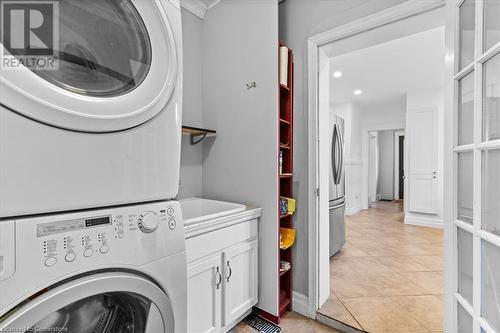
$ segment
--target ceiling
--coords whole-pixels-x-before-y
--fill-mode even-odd
[[[330,58],[330,102],[336,104],[340,103],[355,102],[362,104],[381,104],[387,101],[399,98],[409,91],[424,89],[442,88],[444,84],[445,56],[445,26],[435,28],[379,44],[335,57]],[[339,78],[334,78],[333,73],[340,70],[343,75]],[[353,94],[355,90],[361,90],[363,94],[357,95]]]

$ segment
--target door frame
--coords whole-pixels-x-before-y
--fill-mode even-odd
[[[397,200],[401,199],[399,195],[400,185],[399,187],[400,175],[399,171],[400,165],[400,155],[399,151],[400,139],[401,137],[405,138],[405,130],[398,130],[400,131],[395,131],[394,136],[394,199]],[[406,146],[407,145],[403,144],[403,160],[402,158],[403,164],[403,169],[406,173],[405,157],[406,153]],[[403,197],[404,199],[404,194]]]
[[[308,159],[309,163],[308,174],[308,224],[308,290],[307,309],[302,309],[301,313],[315,319],[320,305],[319,262],[320,255],[319,250],[319,240],[320,220],[328,218],[328,212],[320,212],[319,204],[329,190],[321,187],[319,181],[321,175],[328,171],[327,167],[321,167],[319,161],[320,154],[319,145],[320,140],[328,140],[328,133],[319,133],[319,104],[318,97],[319,91],[318,87],[319,73],[319,47],[346,38],[404,19],[430,11],[445,6],[445,0],[430,0],[426,1],[408,0],[399,5],[387,9],[310,37],[307,42],[308,56],[308,93],[307,98],[308,102]]]

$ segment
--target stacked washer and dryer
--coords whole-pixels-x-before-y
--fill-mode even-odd
[[[57,331],[75,333],[182,332],[186,330],[186,262],[183,223],[179,204],[172,199],[178,194],[182,105],[182,51],[180,6],[178,0],[59,0],[59,70],[31,70],[27,68],[2,72],[0,78],[0,332]]]

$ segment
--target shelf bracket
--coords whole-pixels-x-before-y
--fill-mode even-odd
[[[190,137],[190,141],[191,145],[195,145],[201,142],[206,138],[208,133],[205,133],[201,135],[197,135],[191,134]]]
[[[206,138],[209,136],[213,136],[217,135],[215,130],[200,128],[188,126],[182,126],[182,133],[185,135],[189,135],[190,137],[190,141],[191,145],[195,145],[201,142]]]

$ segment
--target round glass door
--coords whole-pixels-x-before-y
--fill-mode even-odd
[[[144,277],[124,272],[110,272],[108,273],[98,273],[81,277],[50,288],[44,293],[32,299],[27,300],[12,310],[8,316],[0,319],[0,332],[60,332],[83,333],[134,333],[157,332],[175,332],[175,323],[173,309],[170,300],[163,290],[155,283]]]
[[[145,331],[148,315],[151,303],[148,299],[136,294],[117,292],[119,293],[107,293],[93,296],[80,300],[61,308],[50,314],[30,328],[27,332],[54,332],[57,330],[63,332],[94,333],[140,333]]]
[[[136,127],[152,119],[161,112],[169,112],[169,119],[177,119],[181,108],[182,77],[179,73],[182,50],[181,44],[182,30],[180,8],[170,1],[128,0],[56,0],[57,6],[52,18],[58,34],[52,47],[57,66],[48,68],[21,65],[14,70],[2,70],[0,84],[1,106],[36,121],[64,129],[92,133],[115,132]],[[17,56],[14,51],[6,56],[10,62],[23,57],[21,50]]]
[[[126,93],[141,84],[145,78],[150,68],[152,57],[150,39],[145,25],[137,10],[130,0],[59,0],[59,50],[54,50],[59,62],[59,70],[32,70],[38,75],[50,82],[69,91],[90,96],[111,97]]]

